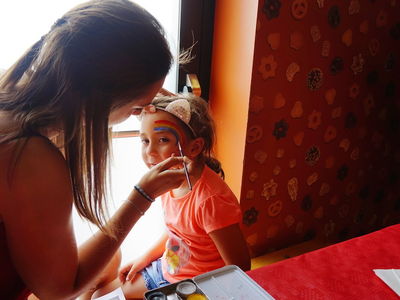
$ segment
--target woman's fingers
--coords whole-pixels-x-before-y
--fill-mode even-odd
[[[193,168],[194,165],[192,160],[185,156],[184,157],[184,163],[185,163],[188,170],[189,174],[192,172]]]
[[[172,156],[157,164],[155,167],[160,171],[158,172],[164,172],[162,171],[168,170],[175,166],[180,164],[183,162],[183,158],[182,157]]]
[[[182,166],[184,161],[187,165],[190,174],[192,167],[191,168],[192,162],[186,157],[179,157],[171,156],[150,169],[149,172],[144,175],[139,183],[139,185],[150,197],[154,199],[172,189],[179,187],[186,178],[185,172]],[[177,166],[180,168],[173,168]]]
[[[180,166],[180,168],[178,170],[182,168],[183,161],[190,169],[193,161],[188,158],[189,157],[183,156],[185,157],[175,156],[174,155],[159,163],[155,168],[158,168],[159,172],[162,172],[166,170],[170,170],[173,171],[178,169],[170,169],[175,166]]]

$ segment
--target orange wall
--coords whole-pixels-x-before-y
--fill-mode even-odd
[[[213,53],[211,75],[210,96],[211,109],[216,123],[217,145],[215,150],[218,158],[221,162],[226,175],[226,181],[239,199],[241,188],[244,152],[248,112],[248,102],[250,91],[252,67],[258,0],[217,0],[216,4]]]
[[[243,230],[254,256],[314,238],[338,241],[362,234],[400,221],[400,76],[400,1],[332,0],[326,1],[297,0],[289,1],[279,0],[239,1],[217,0],[210,100],[217,124],[217,156],[222,162],[227,175],[227,182],[239,198],[243,212]]]

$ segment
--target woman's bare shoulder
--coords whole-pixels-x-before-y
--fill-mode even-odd
[[[61,153],[53,143],[49,141],[46,137],[37,135],[32,136],[26,136],[12,139],[12,140],[0,144],[0,152],[2,153],[2,157],[8,161],[3,161],[3,163],[9,163],[14,162],[14,165],[18,164],[22,161],[27,162],[31,161],[36,162],[40,160],[41,163],[45,163],[48,161],[63,163],[65,161]]]
[[[18,186],[29,183],[33,184],[46,180],[47,182],[62,181],[66,183],[69,179],[69,174],[66,162],[61,152],[47,138],[40,136],[32,136],[30,137],[26,137],[15,140],[14,150],[12,154],[13,155],[8,167],[8,177],[11,185],[17,184]]]
[[[21,158],[24,158],[24,160],[29,160],[30,157],[35,161],[42,159],[52,159],[62,161],[64,160],[62,155],[60,151],[46,138],[42,136],[33,136],[27,136],[8,139],[6,137],[5,140],[0,143],[0,164],[2,170],[8,169],[9,167],[13,167],[20,162]]]
[[[35,157],[39,156],[44,155],[44,157],[51,156],[48,158],[51,158],[64,161],[64,159],[59,149],[47,138],[46,137],[37,135],[38,136],[35,136],[27,137],[23,151],[26,155],[32,155]]]
[[[29,169],[41,171],[45,172],[45,171],[49,172],[59,170],[59,169],[64,170],[66,169],[66,162],[62,154],[53,143],[50,142],[47,138],[39,136],[33,136],[26,139],[25,144],[23,145],[16,164],[16,168],[21,169],[25,172],[29,171]]]
[[[26,215],[30,212],[38,209],[42,206],[54,210],[58,207],[69,208],[71,201],[71,185],[69,173],[66,162],[59,150],[49,141],[46,138],[38,136],[33,136],[13,140],[14,151],[12,160],[8,165],[7,171],[2,171],[0,185],[3,190],[0,194],[0,209],[5,213],[9,210],[11,217],[13,211],[18,211],[18,207],[25,207]],[[13,199],[13,201],[6,201],[9,199]]]

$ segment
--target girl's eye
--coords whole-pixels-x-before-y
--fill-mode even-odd
[[[147,139],[141,139],[141,143],[144,144],[148,144],[149,142],[149,140]]]
[[[168,143],[170,140],[171,139],[164,137],[162,137],[158,140],[162,143]]]

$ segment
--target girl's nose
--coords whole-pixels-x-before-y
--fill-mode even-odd
[[[154,144],[150,142],[148,145],[148,146],[146,150],[147,155],[152,156],[156,155],[157,153],[156,148]]]

